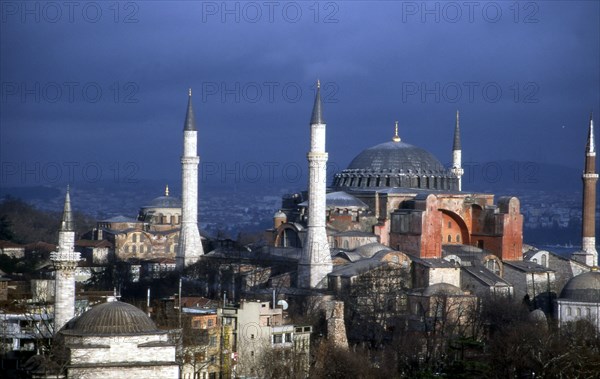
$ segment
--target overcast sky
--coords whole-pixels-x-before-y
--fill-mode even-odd
[[[276,174],[291,165],[305,165],[309,141],[309,122],[316,80],[321,79],[330,163],[342,169],[363,149],[392,139],[394,120],[398,120],[403,141],[429,150],[443,163],[450,163],[455,110],[461,110],[463,162],[514,160],[554,163],[581,168],[589,115],[593,110],[600,126],[600,2],[594,1],[494,2],[415,2],[393,1],[272,2],[150,1],[116,2],[28,2],[0,1],[0,108],[0,154],[2,174],[0,184],[43,184],[73,178],[178,178],[188,86],[192,88],[199,138],[199,154],[206,170],[236,169],[274,168]]]

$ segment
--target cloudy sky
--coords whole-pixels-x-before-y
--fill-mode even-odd
[[[207,170],[273,167],[277,175],[291,164],[304,166],[308,147],[309,121],[317,77],[321,80],[330,162],[341,169],[364,148],[390,140],[397,119],[403,141],[431,150],[444,164],[449,162],[455,111],[460,109],[464,162],[511,160],[555,163],[580,168],[590,111],[600,115],[600,2],[591,1],[493,2],[324,1],[294,2],[131,1],[26,2],[0,1],[0,142],[1,184],[35,185],[86,178],[141,178],[174,179],[179,177],[182,133],[188,87],[192,88],[199,133],[199,154]]]

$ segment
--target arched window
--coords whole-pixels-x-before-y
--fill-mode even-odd
[[[457,234],[456,237],[456,242],[460,242],[460,235]]]
[[[447,242],[452,242],[452,240],[451,235],[448,235],[447,238]]]
[[[542,255],[541,262],[542,260],[542,266],[547,267],[547,259],[546,255]]]
[[[571,316],[572,314],[571,307],[567,307],[567,316]]]
[[[137,241],[137,236],[138,235],[134,234],[132,236],[132,242],[136,243]]]
[[[132,253],[134,253],[134,255],[137,251],[136,247],[134,244],[132,247]]]
[[[343,244],[344,248],[345,249],[349,249],[349,244],[348,240],[344,240]]]
[[[448,221],[448,228],[451,228],[452,226],[452,225],[451,221]]]
[[[581,308],[578,307],[576,310],[576,314],[579,318],[581,315]]]
[[[537,264],[538,263],[537,258],[533,258],[532,261],[533,263]]]
[[[490,260],[486,261],[486,268],[491,271],[497,275],[500,275],[500,267],[498,263],[495,259],[488,259]]]

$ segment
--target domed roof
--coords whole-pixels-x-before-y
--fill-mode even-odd
[[[464,292],[459,288],[451,284],[447,283],[437,283],[429,286],[423,291],[423,296],[444,295],[464,295]]]
[[[437,171],[444,170],[443,165],[429,152],[421,148],[402,142],[390,141],[365,149],[352,160],[347,169],[361,169],[377,171],[386,170],[400,170],[409,171],[426,170]]]
[[[600,272],[596,270],[578,275],[569,280],[563,289],[560,298],[570,300],[584,302],[600,303]]]
[[[360,255],[365,258],[371,258],[377,253],[381,251],[391,251],[392,249],[385,245],[381,244],[377,242],[373,242],[357,247],[352,251]]]
[[[161,196],[155,198],[151,201],[149,205],[144,206],[144,208],[181,208],[181,201],[179,198],[171,196]]]
[[[346,169],[335,175],[333,186],[336,190],[355,189],[363,189],[389,187],[446,190],[458,190],[458,178],[450,170],[446,169],[434,155],[421,148],[401,141],[397,138],[389,142],[382,143],[364,150],[353,159]]]
[[[122,335],[145,334],[151,334],[162,333],[156,327],[153,321],[140,309],[130,304],[118,301],[111,301],[93,307],[93,308],[67,323],[62,332],[66,334],[79,335]]]

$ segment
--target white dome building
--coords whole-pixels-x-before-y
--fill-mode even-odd
[[[117,301],[110,301],[94,307],[80,316],[73,319],[59,332],[63,339],[67,354],[67,378],[94,378],[111,379],[134,378],[160,379],[179,378],[179,367],[176,361],[176,345],[170,342],[166,331],[157,329],[156,325],[143,311],[132,305]]]
[[[564,323],[582,319],[586,319],[593,323],[599,331],[600,329],[600,273],[595,266],[592,271],[578,275],[569,280],[563,289],[560,296],[557,301],[557,315],[560,323]]]

